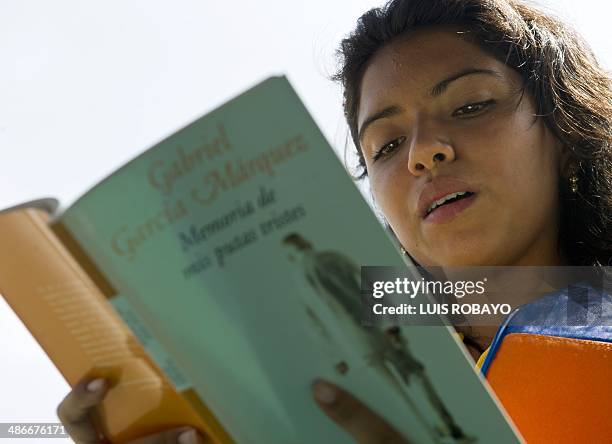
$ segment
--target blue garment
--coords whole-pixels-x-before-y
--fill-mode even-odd
[[[612,294],[587,283],[578,283],[561,290],[551,293],[519,307],[509,314],[498,330],[489,348],[480,372],[485,376],[505,336],[511,333],[523,333],[608,342],[612,342]]]

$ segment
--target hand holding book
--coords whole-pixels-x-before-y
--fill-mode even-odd
[[[325,381],[316,381],[313,387],[315,399],[320,408],[336,423],[347,431],[359,444],[376,444],[385,443],[410,444],[405,438],[386,421],[349,393]]]
[[[78,383],[66,396],[59,405],[57,411],[58,416],[67,431],[76,444],[87,443],[102,443],[107,442],[92,420],[92,414],[101,404],[109,389],[109,384],[103,379],[86,380]],[[190,427],[178,427],[151,434],[131,441],[126,444],[150,444],[175,442],[179,444],[202,444],[206,441],[196,430]]]
[[[317,380],[313,385],[313,394],[317,404],[337,425],[345,429],[360,444],[373,444],[385,442],[391,442],[399,444],[408,444],[410,443],[383,419],[349,393],[325,381]],[[93,411],[98,408],[110,388],[104,379],[82,380],[70,391],[59,405],[57,410],[58,416],[69,434],[76,444],[84,443],[105,442],[103,435],[96,427],[90,416]],[[152,444],[174,442],[181,444],[202,444],[207,441],[194,429],[189,427],[178,427],[169,429],[134,440],[127,444]]]

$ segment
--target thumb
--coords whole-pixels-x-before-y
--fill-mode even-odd
[[[359,444],[408,444],[408,441],[384,420],[349,393],[330,383],[320,380],[316,380],[313,386],[314,396],[318,405],[330,418],[354,437]]]
[[[97,442],[99,435],[90,418],[90,413],[94,407],[100,403],[108,391],[108,383],[102,379],[98,379],[91,381],[82,381],[75,386],[59,405],[57,411],[58,417],[73,440],[78,443],[83,442]]]

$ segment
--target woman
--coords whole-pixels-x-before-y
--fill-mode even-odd
[[[528,6],[511,0],[396,0],[362,15],[354,32],[341,43],[342,68],[336,78],[344,87],[345,113],[357,151],[363,177],[368,176],[376,202],[405,251],[421,266],[503,265],[508,266],[579,265],[600,266],[610,264],[612,245],[610,222],[612,215],[612,154],[610,125],[612,110],[609,76],[601,69],[584,43],[568,27]],[[360,443],[408,442],[350,394],[322,380],[313,385],[317,404]],[[96,382],[76,386],[59,407],[58,414],[77,442],[96,442],[96,432],[87,419],[88,411],[102,399],[106,390]],[[470,351],[476,359],[488,346],[495,331],[472,330]],[[176,441],[180,430],[172,430],[158,436],[143,438],[140,443]],[[443,205],[439,198],[451,195],[455,201]]]

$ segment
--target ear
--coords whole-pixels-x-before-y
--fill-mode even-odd
[[[575,167],[575,163],[573,160],[575,156],[572,150],[568,146],[564,145],[560,145],[559,172],[560,176],[567,179],[571,175],[572,171]]]

